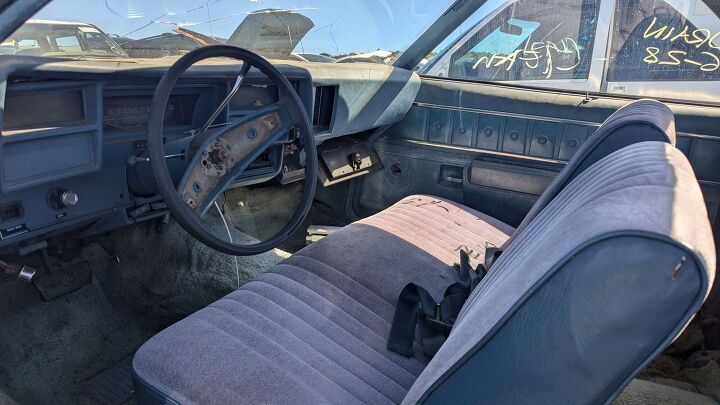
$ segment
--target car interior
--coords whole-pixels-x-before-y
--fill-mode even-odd
[[[589,403],[640,404],[717,404],[720,399],[720,292],[715,276],[720,214],[720,88],[715,91],[720,52],[713,42],[720,28],[695,22],[719,18],[720,7],[701,0],[657,2],[638,0],[631,10],[620,7],[629,0],[551,0],[547,2],[458,0],[419,5],[413,1],[351,0],[347,2],[266,0],[165,2],[0,0],[0,353],[0,404],[269,404],[282,403],[525,404]],[[648,66],[639,79],[638,70],[619,66],[627,61]],[[666,55],[678,63],[664,63],[647,55]],[[628,46],[613,46],[619,34]],[[568,10],[564,22],[556,8]]]

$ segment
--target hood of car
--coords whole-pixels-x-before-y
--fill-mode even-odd
[[[300,41],[314,26],[313,22],[308,18],[294,11],[278,9],[263,9],[248,15],[239,25],[225,43],[254,51],[268,58],[286,59]]]

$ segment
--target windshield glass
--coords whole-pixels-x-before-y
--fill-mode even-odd
[[[159,58],[177,56],[199,47],[216,44],[229,44],[252,50],[268,58],[326,63],[370,62],[391,63],[451,4],[451,0],[171,0],[150,1],[129,0],[54,0],[1,44],[0,53],[8,54],[61,57],[80,59],[101,58]]]

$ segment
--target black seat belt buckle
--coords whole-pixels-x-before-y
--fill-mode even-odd
[[[440,305],[438,304],[435,309],[435,316],[432,318],[428,316],[425,319],[427,325],[433,329],[444,333],[449,334],[453,326],[455,319],[450,319],[446,321],[442,321],[440,314]]]
[[[441,320],[432,318],[426,318],[426,321],[428,325],[429,326],[433,329],[442,332],[448,335],[454,325],[451,323],[445,322]]]

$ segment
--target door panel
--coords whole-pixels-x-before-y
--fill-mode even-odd
[[[588,99],[586,95],[481,83],[475,83],[423,77],[420,91],[412,109],[403,121],[390,128],[374,145],[383,163],[383,170],[358,181],[353,207],[361,217],[383,209],[407,195],[418,193],[432,194],[451,199],[492,215],[514,226],[518,225],[547,183],[547,177],[557,173],[580,146],[611,113],[633,100],[627,98],[603,97]],[[714,230],[718,230],[718,208],[720,204],[720,135],[717,124],[720,120],[720,108],[675,104],[670,104],[677,117],[678,148],[688,156],[699,180],[706,198]],[[481,176],[499,176],[498,171],[486,170],[474,173],[472,167],[493,167],[513,168],[513,181],[506,184],[488,181]],[[463,171],[462,179],[447,179],[448,168]],[[517,189],[518,182],[543,186]],[[536,176],[539,170],[544,176]]]
[[[508,223],[517,224],[521,221],[541,194],[549,185],[557,174],[556,170],[535,168],[508,163],[501,163],[488,160],[474,159],[467,171],[468,175],[463,185],[463,201],[468,205],[473,205],[477,208],[481,208],[484,213]],[[478,201],[483,201],[483,204],[474,204]]]
[[[555,154],[556,145],[558,145],[560,124],[556,122],[546,121],[538,121],[533,124],[531,137],[528,154],[531,156],[545,158],[552,158]]]

